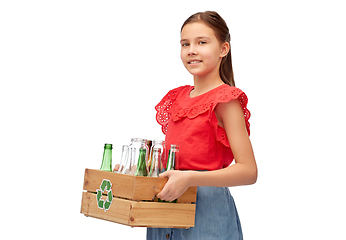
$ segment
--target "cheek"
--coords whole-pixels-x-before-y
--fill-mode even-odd
[[[209,49],[209,51],[204,52],[203,57],[211,63],[216,62],[218,62],[220,58],[219,57],[219,52],[214,50],[215,49]]]
[[[186,60],[186,54],[184,49],[181,49],[180,56],[180,57],[183,62],[185,58]]]

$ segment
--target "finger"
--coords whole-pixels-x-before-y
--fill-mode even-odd
[[[165,186],[160,193],[157,194],[157,197],[163,199],[161,200],[166,200],[169,195],[169,189]]]
[[[118,171],[120,166],[119,164],[116,164],[113,171]]]
[[[177,199],[175,197],[171,197],[166,201],[172,202]]]
[[[159,173],[159,177],[160,177],[164,178],[169,176],[168,172],[166,172],[168,171],[164,172],[160,174]]]
[[[161,193],[161,192],[157,194],[157,198],[161,198],[159,199],[164,200],[164,198],[162,194]]]
[[[164,189],[159,193],[158,192],[157,197],[163,200],[165,200],[166,194],[164,190]]]
[[[168,170],[170,171],[166,171],[158,175],[160,176],[158,177],[169,178],[174,170]]]
[[[168,198],[167,196],[165,200],[171,202],[177,199],[178,198],[173,195],[169,195]]]

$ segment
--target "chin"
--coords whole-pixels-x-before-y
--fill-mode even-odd
[[[199,77],[204,75],[204,73],[200,71],[192,70],[188,70],[191,75]]]

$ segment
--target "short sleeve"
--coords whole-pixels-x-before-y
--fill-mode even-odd
[[[232,101],[230,100],[234,100],[238,99],[238,100],[241,105],[243,111],[245,124],[247,129],[248,135],[250,135],[250,126],[249,119],[251,115],[249,110],[247,108],[248,99],[246,94],[241,90],[235,87],[228,87],[222,89],[218,92],[214,101],[212,105],[209,117],[209,121],[212,126],[213,126],[215,135],[216,135],[216,140],[220,142],[227,147],[230,147],[226,133],[224,128],[222,128],[219,124],[214,112],[215,108],[216,107],[218,103],[224,103]]]
[[[171,114],[170,110],[177,97],[177,96],[185,86],[182,86],[169,91],[155,107],[156,112],[157,111],[156,115],[156,119],[159,124],[160,124],[162,128],[162,132],[165,134],[167,133],[167,129],[169,120]]]

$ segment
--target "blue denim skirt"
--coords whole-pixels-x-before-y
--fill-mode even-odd
[[[205,240],[242,240],[243,238],[241,226],[239,218],[234,201],[227,187],[198,187],[197,190],[196,211],[195,218],[195,226],[189,229],[169,228],[147,228],[147,240],[163,240],[167,239],[176,240],[198,240],[196,239]]]

